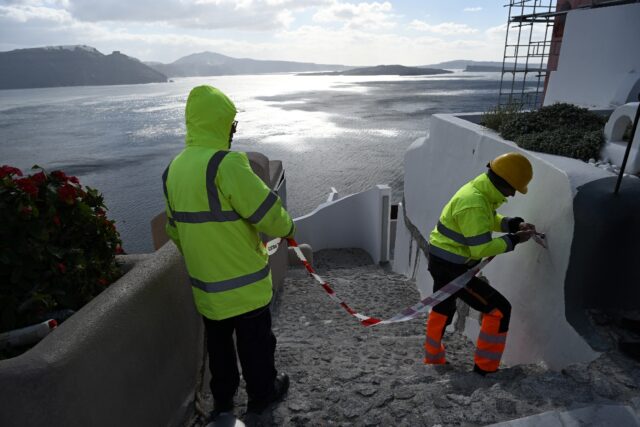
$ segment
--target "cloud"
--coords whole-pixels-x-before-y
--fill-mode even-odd
[[[394,17],[392,13],[393,8],[390,2],[356,3],[345,3],[334,0],[330,5],[319,10],[313,17],[313,21],[319,23],[339,23],[343,24],[345,28],[362,29],[372,29],[393,28],[397,24],[393,21]]]
[[[445,35],[470,34],[478,33],[478,30],[467,25],[450,22],[446,22],[434,25],[428,24],[426,22],[418,20],[413,20],[409,26],[416,31],[429,32]]]
[[[83,0],[0,0],[0,50],[50,45],[83,44],[92,46],[105,53],[117,50],[142,60],[170,62],[191,53],[211,51],[231,56],[353,65],[400,64],[421,65],[459,58],[482,60],[502,58],[505,26],[494,27],[481,32],[466,25],[449,22],[433,24],[415,20],[409,26],[407,18],[397,15],[390,1],[352,2],[344,0],[166,0],[129,2],[124,0],[105,0],[98,2]],[[422,33],[406,34],[407,26]],[[253,25],[264,32],[246,31]],[[96,10],[89,11],[91,4]],[[404,20],[407,24],[399,26]]]
[[[27,5],[12,5],[10,6],[0,6],[0,17],[4,20],[13,21],[21,23],[24,23],[31,20],[42,21],[49,21],[55,23],[66,23],[72,21],[71,15],[65,10],[46,7]]]
[[[480,7],[467,7],[462,10],[465,12],[478,12],[482,10],[484,8]]]
[[[116,22],[156,22],[189,29],[238,29],[255,31],[285,28],[293,22],[292,11],[305,9],[309,7],[325,4],[330,0],[157,0],[138,0],[134,1],[116,0],[69,0],[69,10],[75,18],[82,21],[95,22],[111,21]]]
[[[317,58],[324,58],[323,63],[338,63],[348,65],[368,65],[389,64],[422,65],[458,58],[481,60],[502,58],[503,43],[494,43],[482,37],[472,40],[449,40],[438,37],[426,35],[417,37],[411,37],[389,32],[370,32],[345,28],[331,29],[313,25],[303,26],[294,30],[279,32],[278,41],[288,46],[290,51],[298,60],[309,61],[317,61]]]

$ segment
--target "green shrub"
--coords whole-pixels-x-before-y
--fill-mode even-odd
[[[47,173],[36,166],[39,171],[29,176],[22,176],[21,170],[3,165],[0,169],[0,331],[9,330],[46,320],[51,311],[64,309],[77,310],[93,298],[120,275],[120,270],[115,261],[115,255],[122,252],[121,241],[113,221],[107,218],[103,198],[95,189],[81,186],[77,178],[58,171]]]
[[[603,135],[601,130],[584,132],[574,129],[557,129],[553,130],[533,133],[519,136],[514,142],[519,146],[528,150],[564,156],[587,161],[591,158],[598,159],[600,148],[603,142]]]
[[[493,127],[499,120],[498,130],[503,138],[513,141],[523,148],[534,151],[560,155],[587,161],[590,158],[598,158],[600,149],[604,142],[603,129],[607,119],[586,109],[564,103],[557,103],[532,112],[512,111],[508,114],[502,114],[498,120],[492,117],[489,121]]]
[[[581,130],[587,132],[591,131],[602,130],[606,122],[606,118],[588,110],[589,109],[579,107],[572,104],[562,103],[557,103],[552,105],[540,108],[536,113],[538,121],[541,126],[546,125],[549,129],[572,128]]]
[[[517,115],[520,111],[522,107],[518,104],[513,103],[503,106],[497,106],[484,113],[481,118],[480,124],[495,131],[499,131],[501,126],[503,122],[512,116]]]

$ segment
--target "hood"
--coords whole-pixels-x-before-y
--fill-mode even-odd
[[[212,86],[204,85],[193,88],[188,96],[185,112],[187,134],[185,140],[186,146],[200,146],[222,150],[230,149],[229,139],[231,127],[237,112],[235,105],[226,95]]]
[[[477,177],[472,181],[474,187],[478,190],[494,205],[499,206],[506,202],[506,198],[495,186],[488,177],[487,173],[483,173]]]

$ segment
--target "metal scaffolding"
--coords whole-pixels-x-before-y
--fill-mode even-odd
[[[508,106],[531,110],[539,108],[542,103],[544,92],[544,85],[547,74],[547,65],[551,51],[551,43],[554,21],[557,16],[564,13],[556,11],[556,0],[511,0],[509,4],[504,5],[509,7],[509,15],[508,19],[498,103],[502,106]]]

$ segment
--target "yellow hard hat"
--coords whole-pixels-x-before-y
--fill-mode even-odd
[[[531,180],[533,175],[532,166],[528,159],[522,154],[515,152],[511,152],[499,156],[492,160],[489,165],[492,171],[506,181],[510,185],[522,194],[526,194],[528,190],[527,185]]]

